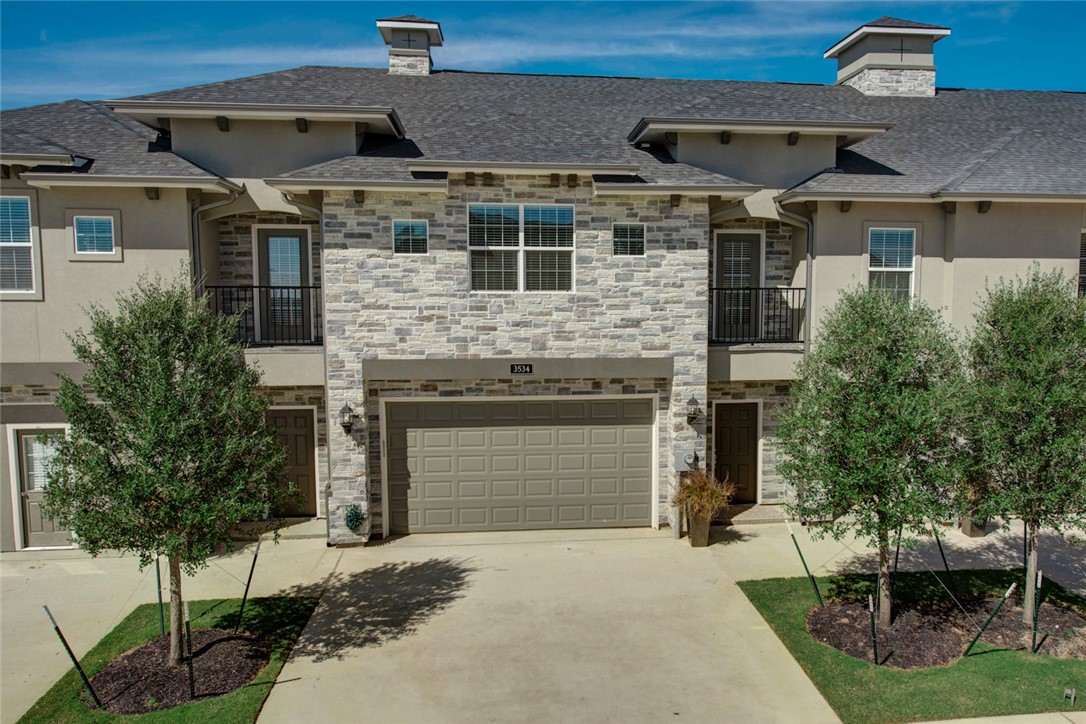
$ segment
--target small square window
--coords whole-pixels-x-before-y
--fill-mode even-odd
[[[643,256],[645,252],[645,229],[644,224],[636,223],[632,224],[626,223],[615,223],[613,227],[613,256]]]
[[[77,254],[111,254],[115,251],[113,217],[103,217],[76,216],[74,220],[75,238],[75,248]]]
[[[428,223],[424,220],[421,221],[393,221],[393,249],[395,254],[428,254]]]

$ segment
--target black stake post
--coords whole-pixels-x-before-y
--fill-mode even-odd
[[[974,637],[963,654],[963,657],[968,655],[973,646],[975,645],[986,629],[1010,596],[1017,584],[1013,582],[988,618]]]
[[[817,600],[820,607],[824,607],[824,603],[814,578],[811,574],[805,560],[793,530],[790,524],[790,521],[786,520],[786,525],[800,558]]]
[[[896,545],[893,569],[891,580],[891,590],[895,581],[898,568],[899,555],[900,555],[901,542],[903,531],[903,524],[899,528]]]
[[[160,558],[157,553],[155,557],[156,577],[157,591],[160,625],[160,637],[165,639],[164,611],[162,593],[160,566]]]
[[[193,659],[192,648],[190,619],[188,602],[186,601],[184,605],[185,627],[187,654],[187,663],[189,683],[190,697],[193,701],[196,698],[194,682]]]
[[[876,621],[874,602],[873,596],[869,594],[869,602],[870,622],[873,650],[873,661],[877,667],[879,664],[878,649],[877,644]]]
[[[1038,569],[1036,585],[1033,618],[1031,652],[1036,654],[1037,648],[1037,637],[1038,627],[1039,609],[1041,601],[1041,593],[1043,574],[1041,570]]]
[[[82,679],[87,690],[98,708],[102,708],[101,702],[93,689],[89,679],[75,656],[55,619],[51,613],[47,606],[43,605],[43,609],[68,655]]]
[[[247,579],[237,621],[235,628],[235,633],[239,630],[243,615],[252,578],[259,553],[261,541],[258,539],[249,575]]]
[[[954,596],[958,598],[958,592],[956,588],[955,582],[942,546],[940,537],[937,531],[936,522],[932,518],[931,522],[933,534],[935,538],[948,578],[949,583]]]

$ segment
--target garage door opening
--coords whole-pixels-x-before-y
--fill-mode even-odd
[[[516,400],[387,401],[383,409],[388,533],[479,531],[650,526],[652,513],[655,431],[653,398],[544,400],[532,398]]]

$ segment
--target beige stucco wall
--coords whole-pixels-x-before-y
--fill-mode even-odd
[[[678,133],[678,145],[671,150],[678,162],[687,163],[743,181],[773,188],[788,188],[817,172],[836,164],[836,140],[834,136],[803,135],[802,131],[795,146],[788,146],[786,134],[733,134],[729,144],[720,143],[720,133]]]
[[[220,175],[233,178],[266,178],[322,162],[356,153],[355,123],[349,122],[310,121],[306,133],[298,132],[294,121],[264,121],[231,119],[228,132],[219,131],[214,119],[171,119],[172,149],[175,153]]]
[[[915,35],[888,35],[878,34],[868,36],[847,49],[838,56],[838,80],[844,79],[866,66],[873,66],[881,68],[934,68],[934,38]],[[905,51],[899,50],[903,40]]]
[[[101,303],[109,307],[115,295],[134,286],[142,275],[158,273],[169,276],[177,275],[190,254],[189,212],[185,189],[161,189],[159,200],[148,200],[143,189],[53,187],[34,191],[31,210],[33,223],[40,228],[41,279],[41,300],[0,301],[0,363],[68,362],[74,360],[66,334],[87,325],[85,309],[90,303]],[[71,229],[66,224],[67,209],[98,210],[118,210],[120,214],[120,234],[123,253],[123,261],[92,261],[70,260],[69,249],[74,243]],[[26,187],[17,181],[4,181],[3,192]]]
[[[819,202],[816,223],[813,289],[808,292],[816,334],[822,319],[844,289],[867,282],[866,227],[885,224],[917,227],[918,244],[914,276],[914,295],[944,313],[944,317],[960,331],[968,328],[987,281],[1024,273],[1035,260],[1044,268],[1061,267],[1069,276],[1076,273],[1084,207],[1080,204],[1030,204],[994,202],[988,212],[981,215],[975,202],[958,202],[955,213],[948,213],[940,203],[853,203],[849,212],[842,212],[837,202]]]

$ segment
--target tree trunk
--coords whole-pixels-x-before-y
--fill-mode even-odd
[[[168,556],[170,599],[170,665],[178,665],[182,663],[182,634],[183,630],[182,609],[181,580],[180,561],[175,555]]]
[[[891,554],[888,531],[884,528],[879,533],[879,567],[878,614],[877,623],[880,628],[889,628],[892,620],[891,585]]]
[[[1034,612],[1036,592],[1036,580],[1038,564],[1038,522],[1030,522],[1026,524],[1027,534],[1027,555],[1026,578],[1024,590],[1023,605],[1023,623],[1032,624]]]

